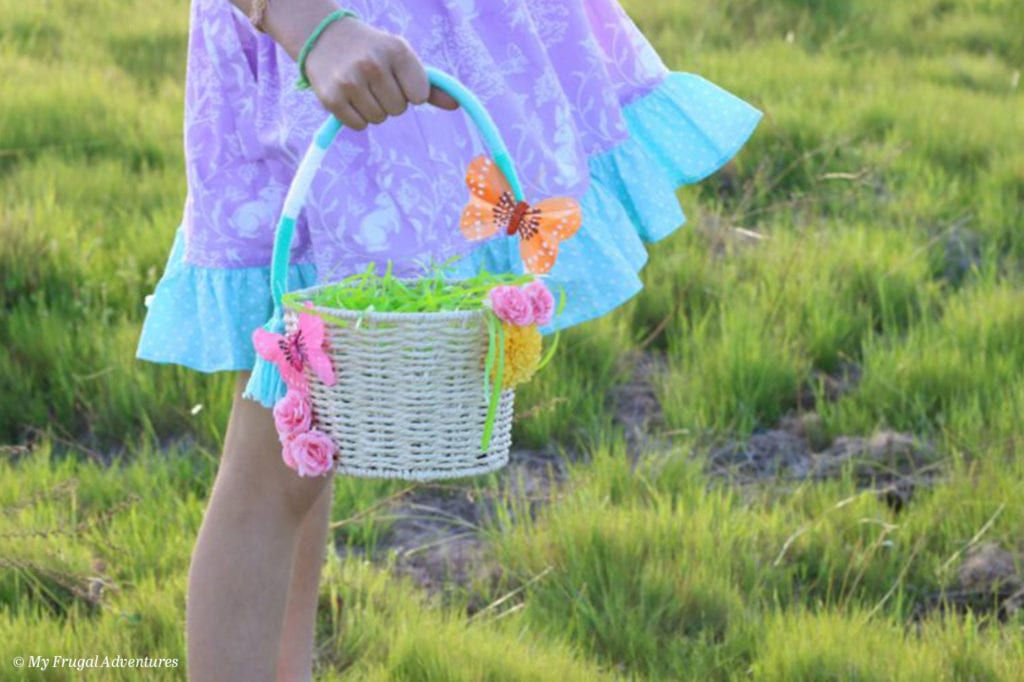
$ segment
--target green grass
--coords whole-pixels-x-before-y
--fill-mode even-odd
[[[564,333],[553,362],[517,393],[516,443],[573,447],[588,456],[572,468],[566,492],[533,521],[520,513],[483,529],[506,574],[500,586],[476,586],[488,603],[518,589],[501,605],[467,619],[463,593],[441,606],[369,562],[331,558],[325,569],[319,617],[320,679],[381,680],[837,680],[1015,680],[1024,661],[1023,618],[996,621],[988,611],[915,618],[922,603],[955,581],[960,557],[981,540],[1024,551],[1024,467],[1019,434],[1024,405],[1024,194],[1023,4],[1012,0],[647,0],[624,4],[672,68],[699,73],[762,108],[765,120],[730,170],[680,192],[689,226],[653,247],[642,294],[609,316]],[[160,277],[185,196],[181,124],[188,4],[66,0],[58,5],[0,0],[0,443],[30,447],[0,449],[0,663],[31,652],[85,656],[98,652],[177,657],[184,665],[184,600],[189,557],[217,465],[231,398],[232,378],[133,360],[146,296]],[[940,477],[897,513],[871,492],[859,492],[851,469],[836,479],[739,488],[707,477],[701,462],[712,444],[761,431],[800,410],[817,412],[826,436],[866,435],[883,428],[905,431],[932,442]],[[640,349],[664,355],[667,369],[654,380],[667,428],[682,435],[668,453],[650,453],[632,470],[608,394],[628,378],[623,361]],[[339,478],[333,518],[346,520],[405,487],[398,483]],[[334,541],[373,550],[387,523],[367,514],[334,529]],[[839,397],[827,395],[821,378],[859,368],[859,380]],[[494,475],[465,483],[493,493]],[[19,679],[65,679],[27,670]],[[117,453],[112,466],[100,464],[101,453]]]

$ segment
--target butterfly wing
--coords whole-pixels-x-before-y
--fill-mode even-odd
[[[309,363],[317,376],[326,386],[333,386],[336,382],[336,378],[333,367],[328,356],[321,350],[308,356]]]
[[[472,195],[481,199],[490,205],[497,205],[505,192],[511,192],[511,187],[501,171],[490,157],[482,155],[474,158],[467,169],[466,182]]]
[[[284,358],[283,350],[278,342],[283,339],[282,335],[270,332],[261,327],[253,331],[252,338],[256,352],[263,358],[276,364]]]
[[[471,241],[479,241],[493,236],[499,232],[500,228],[495,219],[494,211],[495,207],[479,197],[473,195],[463,210],[460,222],[460,228],[465,238]]]
[[[522,239],[520,245],[521,256],[524,264],[525,270],[533,274],[545,274],[549,272],[557,259],[558,241],[549,240],[539,233],[528,239]]]
[[[582,217],[579,205],[574,199],[566,197],[558,197],[542,200],[536,204],[539,232],[557,241],[562,241],[575,235],[581,225]]]
[[[323,319],[316,315],[300,314],[299,319],[300,342],[303,347],[299,349],[317,376],[324,384],[329,386],[334,385],[336,379],[333,367],[325,350],[325,328]]]
[[[305,385],[305,379],[301,372],[294,367],[289,360],[286,350],[291,341],[285,336],[267,331],[261,327],[256,329],[252,336],[255,349],[259,355],[277,366],[285,383],[290,387],[297,388]]]
[[[503,194],[511,193],[511,188],[507,180],[491,158],[482,155],[473,159],[467,170],[466,183],[470,191],[470,199],[462,213],[460,227],[465,237],[470,240],[476,241],[490,237],[497,233],[501,227],[496,220],[495,209],[501,202]]]
[[[531,217],[536,229],[531,231],[530,237],[522,237],[520,246],[521,254],[526,270],[534,274],[544,274],[550,271],[556,261],[560,242],[573,236],[580,229],[582,218],[578,203],[574,199],[561,197],[539,201],[535,207],[535,212]]]
[[[303,350],[306,351],[313,349],[320,348],[324,345],[325,333],[324,321],[320,316],[304,313],[298,314],[298,329],[301,335]]]

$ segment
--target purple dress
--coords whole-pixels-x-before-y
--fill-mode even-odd
[[[345,5],[369,24],[405,37],[424,63],[450,73],[472,90],[491,114],[509,147],[529,202],[553,195],[578,198],[584,215],[580,232],[564,243],[547,283],[565,288],[566,309],[546,333],[597,317],[625,302],[643,287],[637,275],[648,257],[644,245],[669,235],[685,221],[675,194],[676,187],[705,178],[734,155],[751,134],[762,114],[747,103],[697,75],[669,71],[615,0],[351,0]],[[270,315],[269,265],[276,222],[291,178],[314,132],[328,114],[311,91],[296,91],[297,65],[269,36],[254,31],[246,17],[226,0],[192,0],[185,101],[185,145],[188,193],[163,277],[150,297],[137,355],[149,361],[184,365],[202,371],[251,369],[255,358],[250,336]],[[509,240],[495,239],[482,245],[464,240],[457,224],[468,195],[463,176],[470,159],[486,149],[466,114],[421,106],[360,132],[343,130],[325,158],[298,223],[289,276],[289,289],[334,281],[374,263],[393,261],[398,274],[416,274],[425,260],[464,255],[452,272],[468,274],[482,264],[492,271],[523,271]]]

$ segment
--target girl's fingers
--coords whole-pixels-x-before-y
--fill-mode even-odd
[[[357,131],[365,129],[368,124],[365,118],[363,118],[355,108],[347,102],[343,101],[332,108],[335,117],[345,126]]]
[[[431,105],[448,110],[458,109],[459,105],[457,101],[447,93],[435,87],[432,87],[428,101]]]
[[[417,105],[426,102],[430,93],[430,85],[424,68],[416,55],[403,40],[393,59],[393,72],[396,80],[407,101]]]
[[[369,123],[382,123],[387,117],[387,113],[384,108],[377,100],[367,83],[361,86],[354,89],[349,95],[349,102],[362,117]]]
[[[408,101],[401,89],[399,84],[393,74],[389,73],[383,78],[373,82],[370,85],[371,92],[377,101],[388,115],[395,116],[402,114],[407,109]]]

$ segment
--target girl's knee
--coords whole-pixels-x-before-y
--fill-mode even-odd
[[[251,509],[259,507],[264,511],[271,510],[298,523],[305,518],[324,496],[334,480],[333,471],[321,476],[301,476],[282,462],[278,446],[277,454],[263,451],[237,452],[225,458],[233,458],[234,462],[223,466],[217,476],[225,482],[217,484],[230,489],[241,507]]]
[[[296,519],[303,519],[308,515],[325,493],[325,489],[333,485],[334,479],[333,473],[314,477],[301,477],[295,472],[285,466],[286,472],[280,486],[271,494],[278,498],[280,505]]]
[[[224,476],[236,479],[236,483],[245,489],[255,503],[274,505],[290,516],[303,519],[314,506],[326,488],[333,484],[333,471],[321,476],[302,476],[285,464],[273,417],[272,411],[255,402],[241,397],[247,373],[243,372],[239,377],[224,447],[220,471]]]

